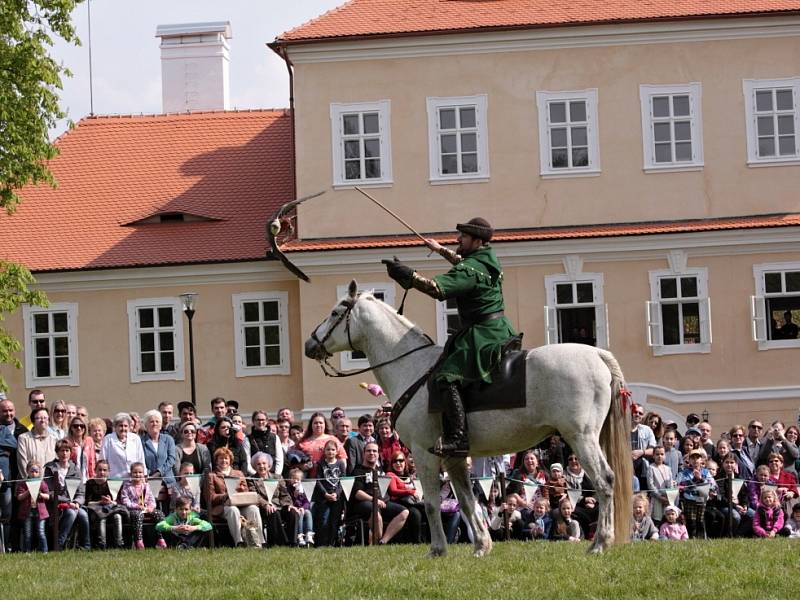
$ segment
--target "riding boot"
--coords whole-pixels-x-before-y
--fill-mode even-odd
[[[449,384],[442,392],[441,396],[443,412],[443,434],[437,441],[434,447],[429,449],[430,452],[439,456],[467,456],[469,452],[469,444],[467,434],[467,422],[459,388],[456,384]]]

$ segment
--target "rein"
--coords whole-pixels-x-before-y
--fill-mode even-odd
[[[436,344],[427,334],[423,333],[427,339],[428,343],[414,348],[400,355],[372,366],[354,371],[343,372],[330,363],[329,360],[332,356],[325,348],[324,344],[330,337],[332,333],[339,325],[343,321],[345,321],[345,330],[351,351],[359,351],[353,345],[350,330],[350,317],[358,297],[357,295],[356,298],[349,301],[341,301],[346,309],[337,319],[320,340],[317,335],[318,325],[312,333],[311,337],[323,350],[327,355],[325,358],[318,361],[323,372],[328,377],[350,377],[372,371],[400,360],[416,352]]]

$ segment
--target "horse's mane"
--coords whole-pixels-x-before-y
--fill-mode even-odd
[[[382,309],[393,315],[402,325],[406,326],[409,330],[413,330],[420,334],[425,335],[422,329],[420,328],[403,315],[398,313],[396,309],[387,303],[381,300],[374,295],[374,289],[360,292],[359,296],[376,302],[380,305]]]

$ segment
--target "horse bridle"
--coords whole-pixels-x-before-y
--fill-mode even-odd
[[[325,343],[343,320],[345,324],[345,331],[351,351],[360,352],[353,346],[350,329],[350,317],[356,303],[361,295],[360,291],[355,297],[340,301],[340,306],[345,306],[345,311],[340,314],[321,339],[317,335],[318,328],[328,319],[321,322],[313,331],[310,337],[315,341],[325,354],[324,358],[318,360],[323,373],[328,377],[349,377],[365,373],[393,363],[420,350],[430,347],[436,343],[425,333],[428,343],[414,348],[394,358],[366,368],[347,372],[342,372],[329,362],[332,355],[325,347]]]

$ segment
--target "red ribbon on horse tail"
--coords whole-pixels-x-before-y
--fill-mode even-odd
[[[632,396],[632,392],[622,385],[619,390],[619,397],[622,403],[623,412],[627,412],[630,405],[630,400]]]

